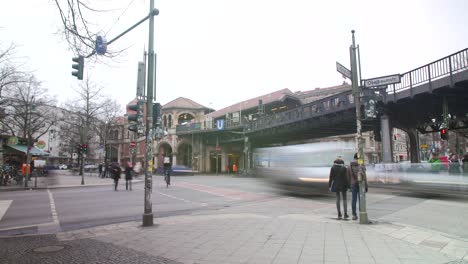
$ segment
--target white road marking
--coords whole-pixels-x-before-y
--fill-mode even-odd
[[[12,200],[0,200],[0,222],[2,218],[8,209],[12,202]]]
[[[183,202],[195,204],[203,206],[207,206],[207,204],[205,203],[200,203],[188,200],[174,196],[170,195],[157,191],[157,193],[170,198],[177,200],[183,201]]]
[[[57,212],[56,211],[55,203],[54,200],[52,192],[48,189],[47,190],[47,191],[49,195],[50,204],[51,208],[51,211],[53,219],[53,223],[60,225]]]

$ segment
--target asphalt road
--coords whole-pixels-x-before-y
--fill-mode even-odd
[[[45,190],[19,191],[0,193],[0,236],[9,235],[48,233],[52,231],[66,231],[83,228],[142,219],[144,200],[143,183],[133,184],[133,191],[126,191],[125,186],[121,184],[118,191],[114,191],[112,186],[62,188]],[[272,199],[293,198],[287,201],[293,205],[297,199],[306,200],[311,199],[331,205],[335,202],[334,194],[319,194],[304,196],[281,192],[257,179],[220,176],[181,176],[172,178],[172,186],[166,188],[161,177],[155,176],[152,199],[155,218],[177,215],[187,215],[230,207],[241,206]],[[371,220],[399,222],[427,228],[468,238],[468,208],[465,197],[419,194],[409,191],[402,191],[389,189],[371,188],[368,197],[367,209]],[[274,213],[275,208],[267,208]]]

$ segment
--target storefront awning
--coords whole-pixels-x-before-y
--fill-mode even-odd
[[[50,154],[48,153],[43,151],[35,147],[32,147],[30,151],[31,155],[34,156],[47,156]],[[25,145],[7,145],[7,146],[22,152],[27,153],[27,146]]]

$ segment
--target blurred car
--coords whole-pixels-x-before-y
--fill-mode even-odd
[[[68,166],[64,164],[61,164],[57,167],[61,170],[65,170],[68,169]]]
[[[85,171],[93,171],[98,169],[98,165],[96,164],[85,164],[83,168],[84,168]]]
[[[174,165],[171,169],[171,175],[179,176],[180,175],[194,175],[194,171],[190,168],[183,165]]]

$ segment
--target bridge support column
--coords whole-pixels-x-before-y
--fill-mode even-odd
[[[381,118],[381,129],[382,149],[382,162],[385,163],[392,163],[392,152],[390,127],[390,123],[389,116],[387,115],[382,115]]]
[[[419,140],[418,131],[414,128],[410,129],[408,129],[407,132],[409,140],[410,146],[410,157],[411,163],[420,163],[420,157]]]

